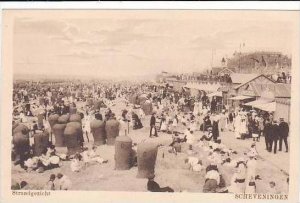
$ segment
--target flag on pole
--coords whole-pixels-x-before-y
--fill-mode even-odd
[[[266,67],[266,65],[267,65],[265,60],[263,56],[262,57],[262,62],[261,60],[262,66]]]

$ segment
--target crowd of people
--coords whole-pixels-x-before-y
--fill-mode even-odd
[[[151,104],[150,130],[149,137],[151,138],[169,134],[173,135],[173,141],[170,145],[174,153],[180,152],[176,146],[181,143],[187,143],[192,147],[196,143],[208,143],[211,153],[208,158],[220,156],[221,163],[230,162],[230,156],[225,156],[235,151],[227,149],[222,144],[222,132],[233,131],[236,139],[253,139],[254,145],[249,149],[255,151],[255,142],[260,142],[261,136],[265,138],[266,150],[277,152],[277,144],[279,140],[279,151],[282,151],[282,141],[288,153],[288,144],[287,139],[289,132],[289,127],[282,117],[278,122],[273,117],[272,113],[264,112],[258,112],[254,110],[248,111],[242,106],[232,109],[224,105],[214,97],[209,99],[205,92],[196,97],[192,97],[185,89],[177,93],[168,86],[159,88],[151,84],[114,83],[110,82],[98,83],[80,83],[76,84],[71,82],[65,83],[27,83],[15,83],[13,96],[14,108],[14,119],[13,124],[18,123],[26,124],[30,130],[30,137],[40,130],[47,131],[51,135],[48,150],[39,157],[31,157],[23,161],[26,169],[45,170],[54,166],[59,168],[59,163],[51,164],[50,157],[57,157],[62,160],[70,158],[63,155],[55,153],[50,125],[48,121],[49,116],[53,114],[63,115],[69,113],[75,108],[82,118],[82,127],[85,135],[81,143],[88,142],[92,139],[90,124],[93,119],[106,121],[112,119],[118,120],[120,124],[120,135],[128,135],[129,129],[138,130],[149,126],[144,124],[146,115],[143,103]],[[214,162],[207,166],[203,192],[243,192],[253,190],[258,175],[255,173],[257,154],[253,152],[246,159],[233,162],[237,171],[232,178],[231,187],[225,187],[217,166]],[[71,170],[76,173],[93,162],[102,164],[108,162],[96,153],[96,146],[89,149],[82,143],[82,151],[71,158]],[[68,179],[60,173],[56,176],[52,174],[46,188],[57,189],[53,182],[55,178],[62,179]],[[117,100],[127,105],[121,112],[113,112],[111,107],[115,105]],[[200,170],[204,167],[198,162],[193,165],[195,171]],[[60,189],[71,188],[70,180],[65,180],[67,187],[59,186]],[[195,135],[196,132],[201,132],[202,136],[198,141]],[[161,187],[155,187],[154,191],[162,191]],[[154,177],[150,180],[150,189]],[[78,103],[86,104],[79,107]],[[241,183],[246,187],[240,187]],[[173,189],[167,188],[167,192]],[[222,150],[218,152],[217,148]]]

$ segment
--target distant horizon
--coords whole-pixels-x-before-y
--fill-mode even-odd
[[[119,80],[117,81],[124,80],[146,80],[150,81],[154,80],[156,75],[139,75],[131,76],[133,75],[127,76],[121,76],[123,77],[117,76],[109,76],[103,77],[88,75],[82,75],[84,76],[76,75],[66,75],[60,74],[50,75],[50,76],[42,74],[34,73],[33,74],[31,73],[25,74],[27,73],[14,73],[13,76],[13,80],[48,80],[46,79],[52,80],[56,80],[54,79],[61,80],[67,80],[71,79],[82,80],[97,80],[95,79],[104,80]]]

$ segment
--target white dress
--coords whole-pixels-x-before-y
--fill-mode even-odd
[[[250,186],[248,181],[245,189],[245,193],[248,194],[255,194],[256,192],[256,187],[254,186]]]
[[[185,142],[191,145],[194,144],[195,139],[194,135],[189,132],[187,132],[186,135],[186,139],[188,140]]]
[[[178,123],[176,118],[174,118],[173,121],[172,125],[175,129],[178,125]]]
[[[120,132],[119,130],[120,137],[122,135],[126,135],[127,132],[127,134],[128,134],[127,130],[128,132],[128,122],[123,121],[123,119],[119,119],[120,127]],[[124,132],[126,131],[126,133]]]
[[[81,167],[80,168],[80,163],[77,159],[73,159],[71,162],[70,167],[72,172],[79,172]]]
[[[90,150],[89,153],[90,161],[93,162],[93,161],[101,164],[104,163],[105,160],[101,157],[99,156],[101,155],[96,154],[96,152],[92,150]]]
[[[226,128],[226,115],[225,114],[221,114],[219,124],[220,131],[221,129],[225,130]]]
[[[72,185],[72,184],[69,178],[68,177],[64,175],[60,180],[59,178],[59,186],[60,190],[67,190],[71,189]]]
[[[90,133],[90,120],[89,116],[86,116],[84,124],[84,130],[89,133]]]
[[[20,116],[21,122],[26,123],[27,122],[27,118],[24,113],[21,113]]]
[[[145,117],[145,114],[142,108],[140,108],[139,111],[139,116],[141,119]]]
[[[254,159],[250,159],[249,161],[248,159],[247,165],[246,182],[248,183],[250,181],[251,177],[254,179],[256,175],[256,169],[257,161]]]
[[[198,123],[194,122],[190,124],[190,130],[194,132],[197,130],[197,124]]]
[[[245,120],[243,120],[242,122],[241,120],[240,127],[240,134],[246,134],[248,130],[247,129],[247,124]]]
[[[245,178],[243,177],[243,173],[245,172],[241,171],[238,173],[234,173],[234,175],[233,175],[231,180],[231,184],[228,188],[228,191],[231,193],[240,194],[245,192],[245,182],[241,183],[237,182],[234,181],[237,179],[241,179]]]
[[[236,116],[234,124],[235,132],[235,138],[241,138],[240,131],[240,127],[241,119],[239,115],[237,116]]]
[[[187,125],[187,121],[188,123],[186,116],[182,116],[181,119],[181,123]]]
[[[195,103],[193,113],[194,115],[198,115],[199,112],[199,108],[198,103]]]
[[[162,131],[166,131],[168,126],[167,123],[167,121],[166,120],[162,121],[162,122],[160,130]]]

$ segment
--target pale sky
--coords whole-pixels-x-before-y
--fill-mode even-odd
[[[123,76],[155,74],[162,71],[179,72],[186,72],[199,71],[211,67],[212,49],[215,49],[213,65],[219,65],[222,57],[230,57],[236,49],[238,52],[240,43],[246,43],[241,52],[257,50],[278,51],[290,55],[292,50],[293,26],[290,22],[291,16],[286,12],[224,11],[170,11],[163,10],[159,11],[27,11],[19,12],[15,19],[14,28],[14,50],[13,54],[14,70],[16,74],[53,74],[105,76],[118,75]]]

